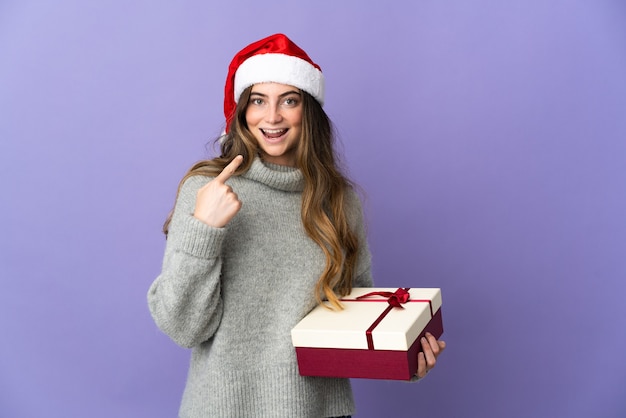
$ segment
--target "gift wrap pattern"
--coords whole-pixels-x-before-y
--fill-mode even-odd
[[[297,357],[300,374],[304,376],[313,376],[402,380],[410,380],[417,372],[417,355],[421,349],[420,339],[428,331],[438,339],[443,333],[441,310],[441,290],[437,288],[353,288],[352,293],[340,299],[344,310],[334,310],[322,305],[316,307],[292,329],[291,334]]]

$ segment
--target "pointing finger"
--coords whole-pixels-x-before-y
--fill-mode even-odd
[[[243,156],[238,155],[231,161],[215,179],[216,180],[223,183],[227,180],[232,176],[243,161]]]

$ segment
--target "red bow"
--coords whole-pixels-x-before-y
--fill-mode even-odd
[[[400,288],[393,292],[385,291],[373,292],[365,294],[356,298],[357,299],[361,299],[366,298],[372,296],[380,296],[388,298],[387,301],[391,306],[403,308],[401,305],[408,302],[410,299],[410,294],[407,289]]]

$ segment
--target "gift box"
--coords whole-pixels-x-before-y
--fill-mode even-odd
[[[410,380],[417,370],[417,356],[421,348],[420,338],[428,331],[438,339],[443,333],[441,310],[441,292],[439,288],[354,288],[350,294],[340,299],[344,309],[335,311],[321,305],[315,308],[292,329],[291,334],[297,357],[300,375],[313,376],[402,380]]]

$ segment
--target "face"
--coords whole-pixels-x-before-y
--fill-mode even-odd
[[[296,149],[301,136],[302,112],[302,99],[300,90],[292,86],[275,83],[261,83],[253,86],[246,111],[246,121],[249,129],[258,142],[261,152],[261,156],[266,162],[294,167],[296,163]]]

